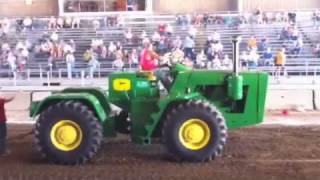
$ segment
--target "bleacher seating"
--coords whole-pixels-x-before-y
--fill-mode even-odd
[[[117,41],[123,42],[124,37],[123,32],[127,27],[131,27],[135,36],[139,36],[144,29],[150,37],[156,29],[158,24],[162,22],[166,22],[171,23],[174,29],[174,36],[178,35],[183,38],[187,36],[188,30],[181,27],[175,24],[175,16],[171,15],[164,15],[163,17],[159,16],[153,17],[133,19],[126,19],[126,25],[122,27],[103,27],[96,30],[90,27],[90,21],[83,21],[83,25],[87,26],[79,29],[62,29],[58,30],[59,38],[61,39],[68,40],[73,39],[77,47],[75,55],[77,63],[76,68],[81,69],[86,69],[86,64],[83,60],[83,54],[89,47],[92,39],[97,38],[102,39],[107,46],[110,41],[118,42]],[[285,23],[271,23],[273,24],[251,25],[249,24],[243,25],[239,28],[231,28],[224,25],[211,25],[206,28],[198,28],[198,34],[195,39],[196,45],[196,52],[200,52],[204,47],[205,42],[208,36],[215,30],[221,34],[221,40],[224,47],[223,52],[230,55],[231,58],[232,50],[231,37],[235,35],[242,35],[243,40],[241,44],[240,51],[246,50],[246,42],[251,36],[255,36],[260,39],[266,36],[271,47],[275,51],[281,47],[283,42],[278,37]],[[320,66],[320,61],[313,56],[312,51],[312,46],[316,44],[319,35],[319,31],[314,29],[309,23],[298,22],[298,27],[301,34],[303,35],[304,47],[302,51],[298,56],[294,55],[288,55],[287,66]],[[14,47],[18,41],[28,40],[34,42],[41,37],[44,33],[49,31],[44,26],[42,20],[37,23],[38,28],[36,28],[30,32],[24,32],[20,34],[11,33],[7,37],[7,41],[10,42],[11,47]],[[27,66],[30,71],[42,69],[45,70],[47,58],[34,57],[31,53],[31,56]],[[123,44],[124,49],[130,50],[139,46],[137,43]],[[100,69],[106,69],[111,68],[111,61],[102,61]],[[62,59],[58,64],[58,69],[66,69],[65,63]],[[103,25],[103,20],[100,21]]]

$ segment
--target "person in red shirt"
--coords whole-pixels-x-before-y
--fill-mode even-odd
[[[151,43],[149,42],[145,42],[144,47],[145,47],[142,51],[140,57],[140,65],[142,70],[145,71],[153,71],[157,69],[158,68],[158,64],[157,62],[160,58],[160,57],[157,53],[153,51],[153,47]]]
[[[6,153],[7,152],[6,143],[7,131],[7,127],[6,122],[7,120],[5,112],[5,104],[11,101],[16,97],[14,96],[13,96],[9,98],[0,96],[0,155],[2,155]]]

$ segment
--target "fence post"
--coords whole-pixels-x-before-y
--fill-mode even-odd
[[[47,82],[49,88],[50,86],[50,72],[47,72]]]
[[[99,65],[98,68],[98,77],[101,78],[101,65]]]
[[[308,76],[308,62],[306,62],[306,67],[305,72],[306,70],[306,76]]]
[[[62,69],[59,69],[58,74],[59,72],[59,80],[61,80],[62,76]]]
[[[43,72],[42,71],[41,64],[40,67],[40,77],[41,81],[43,78],[43,74],[42,75]]]
[[[50,70],[49,68],[50,73],[50,77],[51,79],[53,74],[52,69],[52,65],[50,65]]]
[[[81,70],[81,86],[84,87],[84,79],[85,81],[84,77],[85,79],[85,74],[83,70]]]
[[[14,86],[17,86],[17,72],[15,71],[13,71],[13,82]]]
[[[30,69],[27,69],[27,80],[30,81],[30,73],[31,75]]]

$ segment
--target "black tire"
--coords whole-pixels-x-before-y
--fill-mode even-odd
[[[83,164],[87,162],[93,158],[100,148],[103,136],[102,126],[91,109],[83,103],[76,101],[63,101],[56,104],[52,105],[47,109],[41,113],[35,127],[35,142],[39,151],[51,162],[58,164],[67,165],[74,165]],[[52,140],[50,136],[51,131],[55,124],[65,119],[70,120],[75,123],[80,127],[82,134],[82,138],[79,146],[71,151],[65,151],[61,150],[54,146]]]
[[[220,154],[221,154],[227,139],[227,127],[224,119],[220,112],[212,105],[210,103],[202,101],[189,101],[180,104],[176,107],[172,108],[167,114],[163,127],[163,131],[162,135],[163,141],[169,154],[176,160],[180,161],[199,162],[209,161],[213,159]],[[200,149],[195,150],[188,148],[180,141],[179,134],[180,127],[186,122],[191,119],[198,119],[205,123],[209,129],[210,133],[210,137],[208,141],[205,146]]]

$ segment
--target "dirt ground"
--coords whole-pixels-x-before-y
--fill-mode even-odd
[[[320,179],[320,126],[289,127],[283,126],[263,126],[239,129],[230,132],[227,145],[222,156],[211,162],[207,163],[178,163],[169,160],[161,145],[143,146],[134,145],[122,138],[118,140],[107,140],[102,149],[93,162],[83,166],[75,166],[73,167],[48,164],[37,152],[34,147],[32,136],[23,137],[19,135],[29,132],[33,126],[27,125],[10,125],[9,130],[9,145],[11,153],[6,156],[0,157],[0,179],[4,179],[8,180],[13,179],[41,179],[45,180],[58,179],[62,180],[73,179],[81,180],[86,179],[94,180],[97,179],[117,179],[121,180],[128,179],[142,179],[146,180],[159,179],[163,179],[168,180],[172,179],[225,180],[278,180],[294,179],[301,180],[307,179],[314,180]]]

